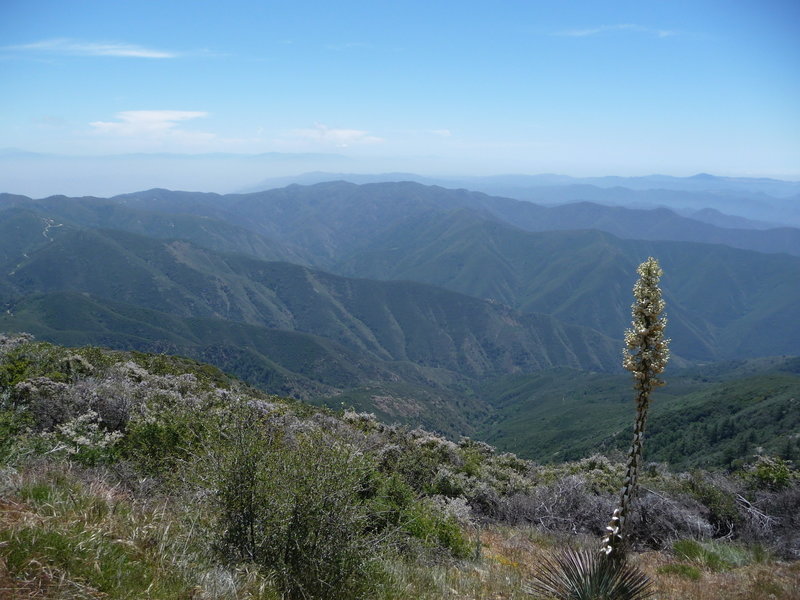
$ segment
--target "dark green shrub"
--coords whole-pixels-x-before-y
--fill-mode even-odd
[[[175,461],[187,457],[193,436],[191,431],[183,420],[176,420],[172,422],[149,421],[135,422],[130,424],[122,441],[120,450],[123,457],[132,461],[145,473],[151,475],[159,475],[170,471],[174,466]]]
[[[701,472],[695,471],[690,478],[683,481],[680,489],[708,509],[708,522],[721,534],[729,534],[741,520],[741,516],[737,507],[735,496],[720,485],[716,485],[714,481],[709,481]]]
[[[199,381],[221,388],[229,388],[232,379],[218,368],[208,364],[198,362],[190,358],[161,354],[147,354],[133,351],[129,353],[133,361],[153,375],[164,376],[178,376],[186,374],[193,374]]]
[[[376,532],[386,531],[392,529],[400,530],[409,518],[409,513],[417,500],[414,490],[407,484],[403,478],[396,474],[387,476],[376,472],[371,488],[368,493],[369,501],[369,528]]]
[[[778,457],[774,457],[759,455],[754,464],[749,466],[741,475],[751,488],[758,490],[765,490],[779,491],[788,488],[792,483],[796,476],[791,467],[791,463]]]
[[[168,474],[175,470],[178,462],[189,459],[194,452],[199,451],[205,438],[218,426],[214,421],[213,408],[205,403],[184,402],[162,394],[154,394],[128,422],[120,447],[122,456],[131,461],[146,474],[159,476]]]
[[[3,357],[2,363],[0,363],[0,390],[10,388],[27,378],[28,374],[31,369],[31,361],[23,356],[19,351],[15,351]]]
[[[0,463],[7,461],[19,436],[25,432],[33,423],[29,411],[12,410],[0,410]]]
[[[73,380],[80,375],[88,373],[93,367],[82,357],[65,348],[43,342],[23,341],[4,348],[0,346],[0,390],[9,388],[27,379],[38,377],[45,377],[55,381],[63,382]]]
[[[290,437],[284,431],[270,426],[266,419],[251,413],[238,415],[235,423],[224,432],[211,465],[218,511],[218,548],[228,560],[253,562],[271,574],[288,599],[346,599],[371,597],[382,580],[379,560],[385,547],[380,537],[371,532],[366,497],[374,469],[372,462],[352,448],[316,433],[299,433]]]
[[[471,556],[474,549],[468,538],[454,518],[443,514],[433,506],[424,501],[416,501],[407,512],[407,520],[401,525],[404,531],[422,542],[423,546],[434,551],[444,549],[453,557],[463,559]]]
[[[388,476],[377,474],[377,484],[371,493],[368,505],[370,528],[381,535],[394,534],[393,539],[400,549],[414,553],[419,550],[419,543],[424,548],[435,553],[443,551],[456,558],[465,558],[470,555],[471,547],[469,540],[455,519],[443,513],[427,499],[418,497],[409,484],[396,473]]]

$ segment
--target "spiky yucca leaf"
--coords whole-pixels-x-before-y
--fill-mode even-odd
[[[652,597],[655,591],[651,580],[636,567],[624,561],[616,560],[596,551],[567,549],[552,557],[544,558],[527,589],[529,593],[559,600],[642,600]]]

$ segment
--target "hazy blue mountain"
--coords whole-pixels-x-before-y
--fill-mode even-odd
[[[726,214],[712,208],[706,208],[693,211],[685,215],[692,219],[720,227],[735,229],[770,229],[779,227],[778,224],[755,220]]]
[[[423,176],[411,173],[391,173],[369,174],[315,171],[293,176],[267,179],[242,191],[248,192],[268,190],[296,183],[308,185],[327,181],[341,180],[359,184],[401,181],[412,181],[447,187],[460,187],[480,191],[490,188],[494,194],[499,189],[510,189],[523,190],[533,188],[545,188],[569,186],[593,186],[601,188],[622,188],[630,190],[666,190],[701,193],[706,192],[737,193],[741,195],[763,194],[775,197],[790,197],[800,194],[800,182],[765,178],[737,178],[716,176],[703,173],[688,177],[679,177],[660,175],[633,177],[606,176],[602,177],[575,177],[553,174],[524,175],[460,176],[456,177],[438,176]]]
[[[244,187],[238,192],[245,194],[266,191],[296,185],[312,185],[334,181],[342,181],[360,185],[374,183],[401,182],[409,181],[426,185],[438,185],[444,187],[465,187],[451,184],[456,182],[445,178],[429,177],[403,172],[394,172],[373,174],[351,173],[335,173],[320,171],[315,171],[292,176],[273,177],[258,183]]]
[[[800,354],[800,344],[791,338],[800,334],[800,326],[795,307],[800,304],[800,258],[779,254],[764,254],[708,244],[623,240],[599,231],[527,232],[496,221],[487,220],[478,212],[464,210],[432,218],[423,224],[409,223],[397,227],[368,248],[354,254],[338,266],[339,271],[354,276],[422,281],[512,306],[520,310],[549,313],[567,322],[589,326],[612,336],[628,326],[630,297],[636,265],[650,255],[658,257],[666,273],[663,282],[670,315],[670,327],[676,353],[691,360],[708,360],[738,356],[759,356],[779,353]]]
[[[787,181],[770,178],[757,178],[717,176],[705,173],[700,173],[689,177],[678,177],[662,175],[654,175],[638,177],[617,177],[611,176],[592,178],[584,178],[585,183],[606,187],[624,186],[633,189],[663,189],[693,191],[727,191],[739,193],[762,193],[777,197],[789,197],[800,193],[800,181]]]
[[[179,212],[225,220],[269,238],[302,249],[313,263],[326,269],[352,251],[380,237],[399,222],[428,219],[428,215],[445,213],[458,208],[478,209],[493,217],[530,231],[597,229],[632,239],[670,240],[718,243],[765,252],[784,252],[800,255],[800,229],[782,228],[767,231],[723,228],[681,216],[667,209],[640,210],[586,203],[547,207],[523,201],[489,196],[485,194],[406,182],[357,185],[345,182],[327,182],[309,186],[295,185],[259,193],[223,195],[153,190],[117,197],[112,200],[140,209],[170,213]]]
[[[230,253],[240,253],[267,260],[281,260],[299,263],[308,263],[301,250],[295,249],[289,244],[276,242],[259,235],[251,230],[214,217],[188,214],[174,214],[137,209],[109,199],[52,197],[36,201],[25,197],[18,197],[15,201],[8,201],[7,205],[19,207],[35,212],[43,219],[55,219],[67,225],[120,230],[163,239],[183,239],[212,250]],[[4,205],[0,198],[0,211]],[[0,212],[0,219],[7,218]]]
[[[789,197],[800,193],[800,182],[766,178],[729,177],[701,173],[692,176],[678,177],[658,174],[643,176],[624,177],[620,176],[576,177],[554,174],[524,175],[504,175],[461,177],[456,180],[467,183],[470,189],[478,189],[485,186],[500,186],[521,189],[528,188],[579,185],[606,188],[623,188],[631,190],[665,190],[703,193],[708,192],[729,193],[743,195],[762,194],[774,197]],[[457,178],[449,178],[453,182]]]
[[[225,319],[262,327],[314,334],[382,360],[408,361],[429,367],[446,369],[471,376],[540,368],[562,364],[603,370],[617,367],[613,340],[579,326],[567,326],[546,315],[519,314],[507,307],[421,283],[372,281],[346,278],[292,264],[261,261],[239,255],[218,254],[183,241],[162,241],[117,231],[101,230],[74,230],[38,249],[2,279],[21,296],[68,291],[88,294],[95,299],[121,302],[178,316]]]
[[[378,175],[314,172],[292,177],[275,178],[247,188],[246,191],[258,191],[282,187],[293,183],[312,184],[328,181],[341,180],[358,184],[384,182],[409,181],[449,188],[464,188],[489,194],[548,205],[581,202],[593,202],[606,205],[639,208],[667,207],[680,212],[691,212],[711,208],[726,214],[769,223],[800,227],[800,182],[760,178],[728,178],[702,174],[685,178],[665,176],[576,178],[559,175],[515,175],[463,177],[434,177],[403,173],[389,173]]]
[[[613,207],[587,202],[580,202],[550,207],[543,211],[532,211],[524,205],[498,207],[495,213],[509,223],[529,231],[593,229],[611,233],[619,237],[630,239],[680,241],[722,244],[733,247],[773,253],[782,252],[800,256],[800,229],[791,227],[772,228],[765,230],[750,227],[743,229],[716,226],[696,219],[684,217],[667,208],[635,209],[623,207]]]
[[[639,210],[585,203],[548,207],[518,200],[409,182],[364,184],[330,182],[250,194],[219,195],[154,189],[107,199],[52,197],[40,200],[0,195],[0,329],[29,330],[46,339],[69,344],[93,343],[183,354],[208,361],[279,393],[375,411],[390,420],[420,421],[443,431],[463,432],[493,413],[496,419],[483,429],[487,436],[517,435],[539,417],[518,407],[541,385],[553,402],[558,385],[580,386],[584,376],[568,373],[619,371],[619,339],[627,324],[636,265],[649,255],[658,257],[666,273],[663,281],[676,366],[725,359],[800,353],[800,258],[796,257],[797,230],[718,227],[665,209]],[[686,400],[681,406],[701,420],[702,407],[732,393],[732,425],[707,422],[701,435],[722,435],[733,445],[739,421],[773,413],[752,411],[746,401],[758,386],[777,391],[769,410],[783,410],[790,397],[781,375],[768,373],[735,389],[720,386],[715,395]],[[613,448],[617,439],[579,438],[574,452],[601,444]],[[675,412],[652,431],[665,436],[681,415]],[[542,447],[560,440],[572,426],[562,419],[558,437],[541,436]],[[666,445],[692,452],[688,438],[674,438]],[[564,368],[560,382],[543,384],[552,368]]]

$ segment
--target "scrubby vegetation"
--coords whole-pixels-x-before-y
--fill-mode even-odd
[[[423,430],[383,424],[369,414],[321,409],[254,390],[210,366],[182,358],[88,348],[68,349],[17,336],[0,338],[0,598],[529,598],[529,576],[556,548],[601,535],[626,473],[622,460],[597,455],[572,463],[539,465],[467,438],[455,442]],[[662,598],[709,598],[709,581],[733,598],[797,598],[800,551],[800,479],[790,461],[764,455],[750,458],[739,471],[675,473],[662,464],[645,464],[640,476],[640,499],[628,522],[634,562],[653,578]]]

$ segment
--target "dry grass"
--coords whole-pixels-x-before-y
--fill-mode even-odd
[[[700,579],[691,580],[679,575],[671,575],[657,572],[657,568],[678,562],[674,557],[660,552],[651,552],[639,555],[638,565],[656,581],[659,592],[657,598],[661,600],[800,600],[800,563],[773,562],[762,564],[753,564],[720,572],[715,572],[701,569]]]
[[[392,574],[398,585],[398,590],[392,599],[446,600],[504,600],[531,599],[524,591],[525,583],[531,572],[530,568],[547,550],[548,541],[543,539],[533,530],[505,528],[492,528],[481,532],[482,554],[480,560],[440,565],[410,565],[399,561],[392,566]]]
[[[405,580],[404,595],[397,598],[485,600],[531,600],[531,596],[525,593],[525,584],[543,557],[558,547],[568,543],[599,544],[595,539],[561,539],[545,536],[533,529],[495,527],[482,532],[483,551],[481,560],[474,563],[410,569],[406,566],[400,574]],[[749,565],[720,572],[700,568],[700,579],[692,580],[683,576],[660,573],[658,568],[681,563],[674,557],[664,552],[647,552],[634,555],[631,560],[655,581],[658,600],[800,600],[800,562],[791,563],[775,562]]]
[[[270,582],[253,569],[225,570],[204,559],[197,549],[198,533],[183,511],[167,498],[136,498],[108,478],[60,465],[38,465],[6,479],[0,499],[0,599],[38,599],[161,598],[195,600],[218,598],[279,598]],[[531,600],[524,587],[542,558],[566,544],[598,545],[596,538],[556,537],[531,528],[495,526],[481,530],[481,559],[445,564],[413,564],[399,558],[389,566],[395,589],[387,592],[385,600]],[[765,562],[715,572],[697,562],[683,573],[664,572],[664,567],[683,564],[676,556],[662,552],[648,552],[634,555],[632,560],[656,582],[658,600],[800,600],[800,563]],[[95,576],[50,548],[61,539],[67,550],[94,564]],[[113,584],[117,571],[132,582],[128,589]],[[686,572],[699,572],[697,580],[686,576]]]
[[[13,492],[4,497],[0,506],[0,598],[93,598],[134,597],[147,591],[147,597],[178,597],[177,592],[189,588],[182,566],[190,558],[181,546],[182,537],[178,531],[171,531],[172,521],[163,507],[150,502],[135,502],[117,486],[112,486],[98,476],[87,478],[87,473],[76,473],[67,465],[39,464],[16,475],[14,481],[5,483]]]

